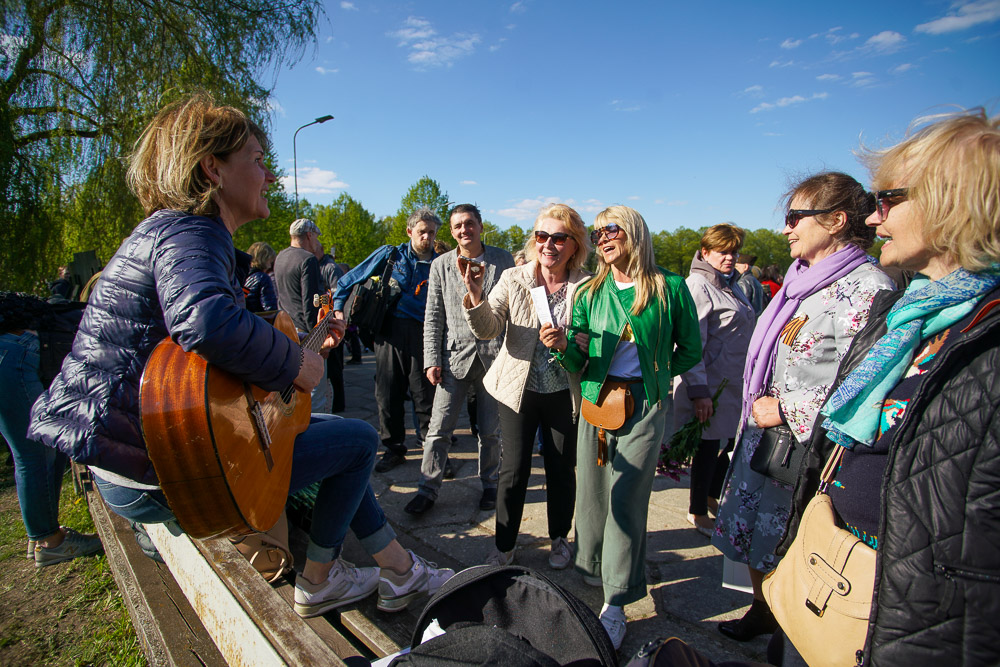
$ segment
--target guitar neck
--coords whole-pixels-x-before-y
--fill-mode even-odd
[[[334,315],[332,309],[309,333],[300,343],[300,346],[315,352],[319,353],[322,345],[327,336],[328,330],[327,323]]]

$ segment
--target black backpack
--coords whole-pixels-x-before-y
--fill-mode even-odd
[[[599,619],[589,607],[546,577],[525,567],[513,566],[479,566],[466,569],[449,579],[426,605],[414,629],[410,653],[396,658],[391,665],[431,666],[436,665],[491,665],[516,667],[570,665],[577,667],[616,667],[617,654]],[[435,620],[445,633],[420,644],[425,629]]]
[[[367,348],[374,349],[374,338],[385,334],[386,327],[391,321],[391,313],[401,295],[399,285],[392,278],[393,268],[399,256],[398,248],[393,248],[380,275],[372,276],[353,287],[344,307],[347,324],[357,326],[359,336]]]

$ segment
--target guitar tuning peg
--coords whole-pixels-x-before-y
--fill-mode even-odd
[[[318,294],[314,294],[313,299],[313,306],[315,307],[319,307],[320,305],[320,295]]]

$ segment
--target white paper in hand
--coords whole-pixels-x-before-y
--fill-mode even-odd
[[[544,286],[538,286],[530,290],[532,298],[540,324],[541,325],[548,324],[551,326],[555,326],[549,306],[546,292]]]

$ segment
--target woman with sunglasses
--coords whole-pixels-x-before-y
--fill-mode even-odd
[[[838,373],[838,384],[821,411],[822,428],[817,428],[796,489],[783,553],[796,534],[803,509],[818,487],[821,468],[838,444],[846,449],[828,494],[843,525],[876,551],[875,594],[861,664],[1000,664],[1000,518],[1000,242],[1000,115],[990,118],[980,109],[937,119],[888,150],[868,154],[878,206],[867,222],[882,240],[881,261],[888,266],[915,272],[906,290],[880,294],[874,302],[867,326],[858,334]]]
[[[707,511],[718,514],[718,501],[729,462],[728,453],[734,447],[741,409],[740,384],[748,347],[756,319],[752,305],[736,283],[740,276],[734,265],[745,237],[744,229],[723,222],[707,229],[693,258],[686,282],[697,308],[704,358],[691,369],[677,378],[674,390],[674,426],[679,429],[693,418],[706,425],[701,434],[701,443],[692,461],[688,520],[703,536],[712,537],[714,524]],[[712,398],[720,384],[727,379],[728,383],[720,395],[715,410]]]
[[[739,641],[747,641],[759,635],[775,631],[777,624],[761,593],[762,576],[777,565],[776,546],[783,534],[791,502],[792,487],[753,471],[749,465],[766,429],[786,426],[798,443],[808,443],[818,414],[836,374],[838,364],[857,332],[864,326],[874,294],[894,285],[865,252],[873,243],[874,231],[864,223],[874,204],[862,185],[844,173],[826,172],[805,179],[785,195],[787,210],[783,234],[787,237],[793,261],[778,292],[761,315],[751,338],[743,376],[741,431],[725,484],[712,542],[728,559],[748,564],[755,599],[743,618],[720,622],[719,632]]]
[[[598,259],[598,274],[578,291],[570,329],[574,345],[562,331],[543,330],[543,340],[570,373],[583,372],[581,384],[583,399],[592,404],[611,405],[608,392],[629,392],[634,408],[614,411],[625,419],[621,427],[604,429],[580,418],[578,427],[577,550],[575,562],[588,584],[603,587],[605,604],[599,616],[617,650],[626,635],[624,606],[646,596],[645,564],[648,505],[660,446],[672,408],[672,377],[689,370],[701,359],[701,339],[696,308],[683,278],[656,266],[650,233],[640,213],[625,206],[611,206],[597,215],[592,236]]]
[[[573,297],[578,286],[591,275],[581,268],[589,250],[584,223],[578,213],[568,205],[556,204],[545,207],[539,214],[524,251],[527,263],[504,271],[488,298],[483,300],[482,273],[465,272],[468,294],[464,302],[466,318],[474,334],[482,340],[504,335],[503,347],[483,380],[485,388],[499,403],[502,438],[502,456],[499,477],[495,540],[495,551],[488,560],[489,564],[512,564],[530,475],[534,439],[541,426],[547,493],[547,512],[551,550],[548,562],[553,569],[565,569],[573,559],[568,537],[573,518],[576,483],[575,469],[577,436],[574,422],[580,410],[579,380],[554,363],[543,340],[565,330]],[[543,290],[547,307],[533,302],[532,290]],[[540,322],[539,308],[548,312],[552,325]]]

